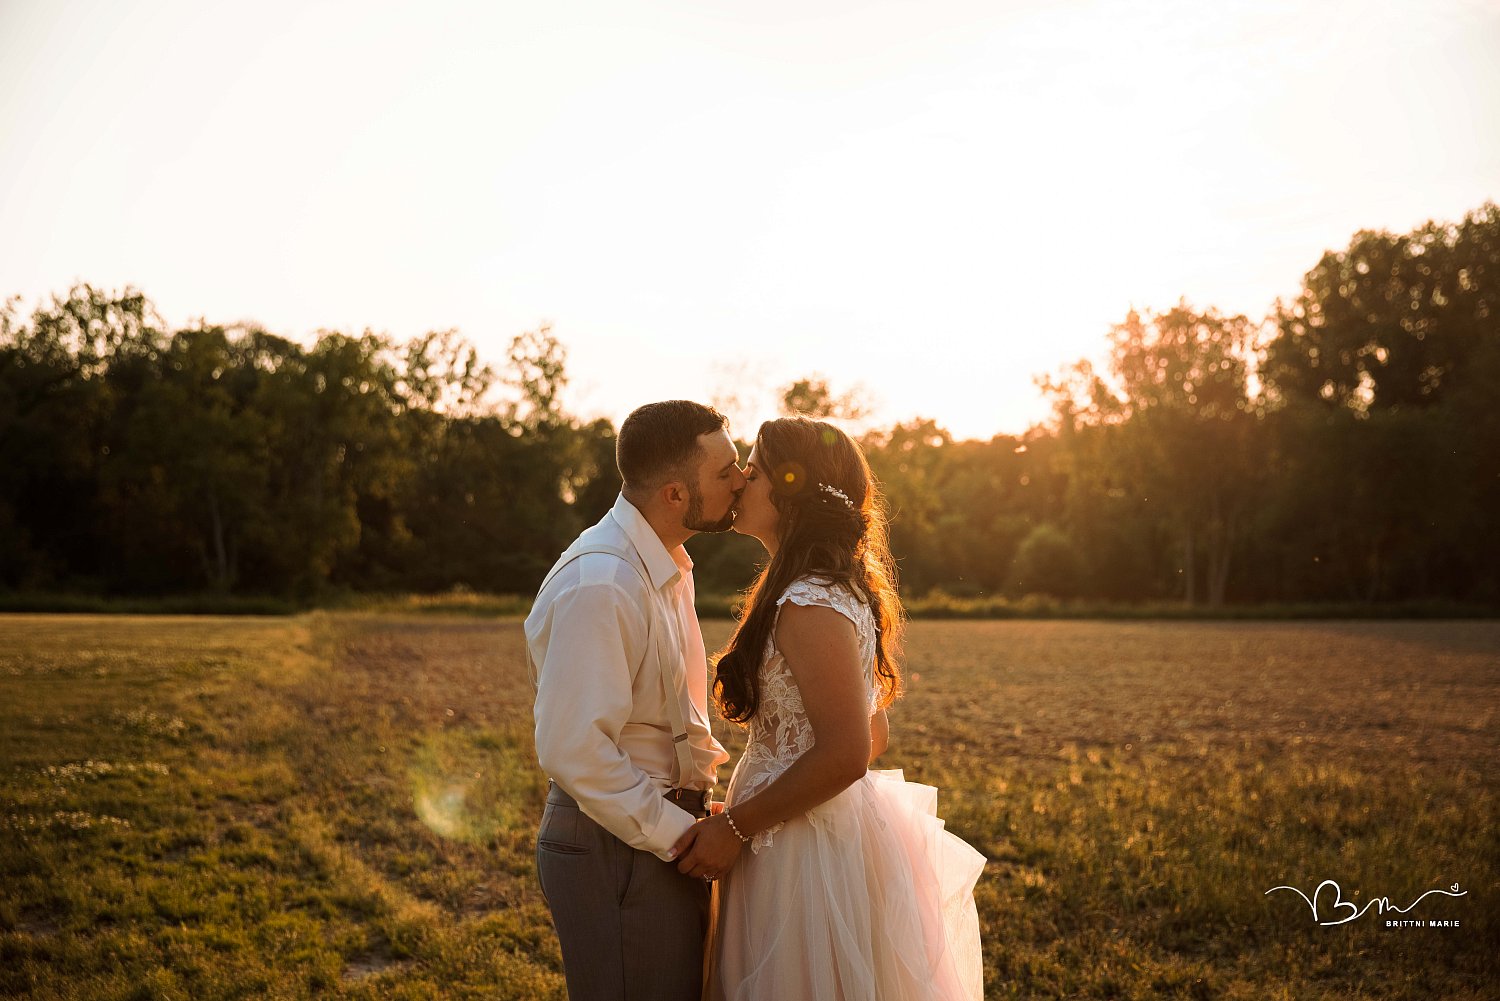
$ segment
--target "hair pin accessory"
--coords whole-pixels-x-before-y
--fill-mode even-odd
[[[846,494],[841,490],[831,485],[819,482],[818,487],[820,491],[838,499],[851,511],[855,510],[854,505]]]

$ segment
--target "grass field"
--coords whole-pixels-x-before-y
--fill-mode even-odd
[[[880,763],[937,785],[948,825],[991,859],[978,889],[988,998],[1494,998],[1500,990],[1497,807],[1500,778],[1500,622],[1116,622],[915,622],[909,640],[910,694],[892,710],[892,748]],[[532,853],[544,782],[532,761],[528,691],[516,621],[319,612],[291,619],[21,615],[0,617],[0,998],[562,998],[558,948],[534,877]],[[1348,923],[1320,927],[1290,885],[1310,895],[1327,878],[1361,908],[1381,897],[1403,908],[1427,891],[1459,884],[1463,896],[1430,895],[1405,914],[1368,911]],[[1391,918],[1459,920],[1459,928],[1386,927]],[[1325,888],[1319,918],[1348,917]],[[710,646],[726,637],[728,622],[705,625]]]

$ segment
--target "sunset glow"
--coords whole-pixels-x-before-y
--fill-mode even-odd
[[[1167,308],[1181,298],[1258,318],[1329,250],[1363,228],[1409,229],[1429,218],[1456,218],[1500,191],[1500,6],[1460,0],[1379,0],[1369,3],[1023,3],[805,3],[423,4],[6,3],[0,23],[0,293],[22,295],[24,311],[76,281],[142,288],[171,323],[253,321],[300,340],[323,328],[384,330],[399,338],[456,326],[498,363],[511,336],[546,321],[569,350],[571,408],[616,419],[648,398],[743,396],[746,417],[770,414],[775,387],[817,371],[839,391],[865,386],[879,422],[929,415],[962,437],[1020,431],[1046,414],[1031,377],[1104,350],[1106,331],[1132,307]]]

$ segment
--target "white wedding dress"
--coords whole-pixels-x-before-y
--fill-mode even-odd
[[[904,780],[900,770],[871,771],[847,789],[802,815],[757,834],[720,883],[720,906],[709,998],[719,1001],[902,1001],[909,999],[982,999],[982,971],[979,925],[972,892],[985,863],[982,855],[946,829],[936,814],[937,789]],[[760,667],[761,701],[750,727],[748,745],[730,780],[726,800],[731,808],[766,787],[815,742],[796,681],[774,642],[774,630]],[[872,612],[851,590],[802,578],[777,601],[834,608],[856,623],[872,716],[878,707],[874,673],[876,630]]]

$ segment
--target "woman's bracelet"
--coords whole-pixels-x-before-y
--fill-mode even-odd
[[[742,834],[733,819],[728,808],[723,811],[724,816],[736,837],[743,843],[749,842],[752,837]]]

